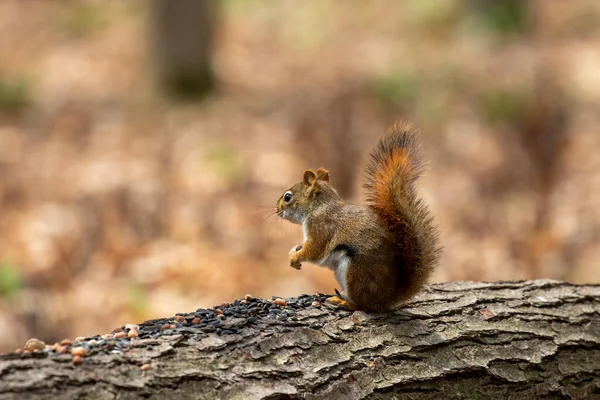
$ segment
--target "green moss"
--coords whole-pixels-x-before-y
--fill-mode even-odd
[[[237,182],[242,177],[242,171],[238,156],[234,150],[222,144],[221,145],[217,145],[210,150],[205,159],[211,169],[224,180],[229,183]]]
[[[148,307],[148,292],[146,288],[136,283],[130,283],[127,289],[126,295],[127,301],[127,308],[138,318],[145,318]]]
[[[0,77],[0,111],[11,113],[18,113],[30,105],[32,101],[31,90],[31,85],[28,78],[24,76],[19,76],[17,77],[8,77],[4,78]]]
[[[96,31],[105,25],[105,20],[102,8],[88,2],[83,1],[81,2],[72,2],[65,6],[63,12],[60,13],[58,21],[59,25],[68,35],[79,38],[88,36]]]
[[[395,73],[389,75],[383,76],[373,81],[373,89],[378,99],[387,107],[402,107],[406,106],[414,100],[417,94],[419,87],[416,77],[409,73]]]
[[[4,297],[9,297],[13,295],[17,292],[22,288],[22,281],[20,273],[17,267],[12,264],[5,261],[0,263],[0,294]]]
[[[469,8],[480,26],[492,33],[500,37],[505,37],[526,32],[530,21],[528,9],[528,2],[520,0],[485,0],[483,1],[479,0],[474,2]]]
[[[526,95],[523,91],[515,90],[492,90],[483,93],[478,96],[479,103],[482,110],[482,115],[486,118],[487,122],[495,124],[500,124],[504,123],[511,124],[518,122],[522,118],[527,99]]]
[[[419,30],[444,38],[451,34],[462,16],[460,7],[457,2],[435,1],[409,1],[404,4],[410,17],[407,22],[415,29]]]

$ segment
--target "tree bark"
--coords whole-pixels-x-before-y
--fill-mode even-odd
[[[217,14],[218,2],[211,0],[154,0],[151,14],[152,46],[155,67],[158,84],[167,94],[181,98],[201,98],[211,91],[215,85],[215,80],[212,67],[212,52],[217,20]]]
[[[129,399],[140,398],[209,399],[213,398],[240,399],[382,399],[386,398],[435,399],[471,399],[600,398],[600,285],[573,285],[555,281],[538,281],[482,283],[462,282],[431,285],[417,297],[396,312],[385,314],[351,313],[326,304],[297,308],[294,320],[260,317],[251,324],[239,324],[235,317],[227,320],[242,327],[233,334],[219,335],[215,332],[197,336],[191,328],[175,330],[157,338],[127,340],[130,346],[117,354],[90,354],[81,365],[73,366],[70,355],[49,356],[47,352],[28,355],[8,354],[0,356],[0,399],[24,398],[39,399]],[[141,364],[151,365],[151,369],[143,372]],[[288,298],[288,305],[297,300]]]

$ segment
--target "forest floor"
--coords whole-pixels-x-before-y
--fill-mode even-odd
[[[0,13],[0,351],[13,350],[34,335],[47,342],[105,332],[117,326],[222,303],[245,295],[290,297],[300,293],[331,292],[336,285],[330,271],[308,266],[300,272],[287,267],[287,250],[302,239],[300,228],[276,219],[272,212],[277,198],[309,168],[326,167],[343,196],[361,202],[360,171],[365,156],[388,124],[398,120],[409,120],[421,130],[430,167],[419,187],[440,225],[445,254],[433,281],[550,278],[579,282],[600,282],[600,157],[600,113],[600,2],[528,2],[527,19],[513,9],[511,26],[500,14],[472,9],[467,1],[430,5],[417,1],[340,2],[320,0],[272,3],[268,8],[251,2],[223,1],[214,56],[218,91],[200,103],[169,102],[153,90],[146,2],[86,1],[77,2],[1,2]]]

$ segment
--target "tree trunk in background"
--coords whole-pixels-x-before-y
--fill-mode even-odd
[[[552,281],[453,283],[433,285],[402,309],[390,314],[351,313],[328,307],[297,306],[293,320],[234,318],[228,317],[226,322],[240,325],[235,334],[219,336],[213,332],[201,337],[195,336],[191,327],[181,328],[179,333],[150,339],[132,340],[130,349],[120,354],[91,354],[80,366],[73,366],[69,355],[46,357],[42,354],[26,356],[11,354],[0,356],[0,399],[22,398],[35,399],[109,399],[152,398],[201,399],[224,398],[249,399],[374,399],[393,398],[430,399],[517,399],[600,398],[600,285],[578,286]],[[287,299],[287,304],[307,304],[297,299]],[[139,365],[150,363],[151,370],[143,372]],[[263,308],[273,309],[274,305],[262,301]]]
[[[211,59],[214,34],[216,25],[218,1],[208,0],[154,0],[152,7],[152,22],[151,27],[153,38],[153,49],[156,74],[159,87],[167,93],[180,98],[199,98],[210,92],[215,86],[214,77],[211,66]]]

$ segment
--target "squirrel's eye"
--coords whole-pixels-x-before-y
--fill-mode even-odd
[[[285,203],[289,203],[292,199],[292,193],[289,191],[288,191],[284,194],[283,198]]]

